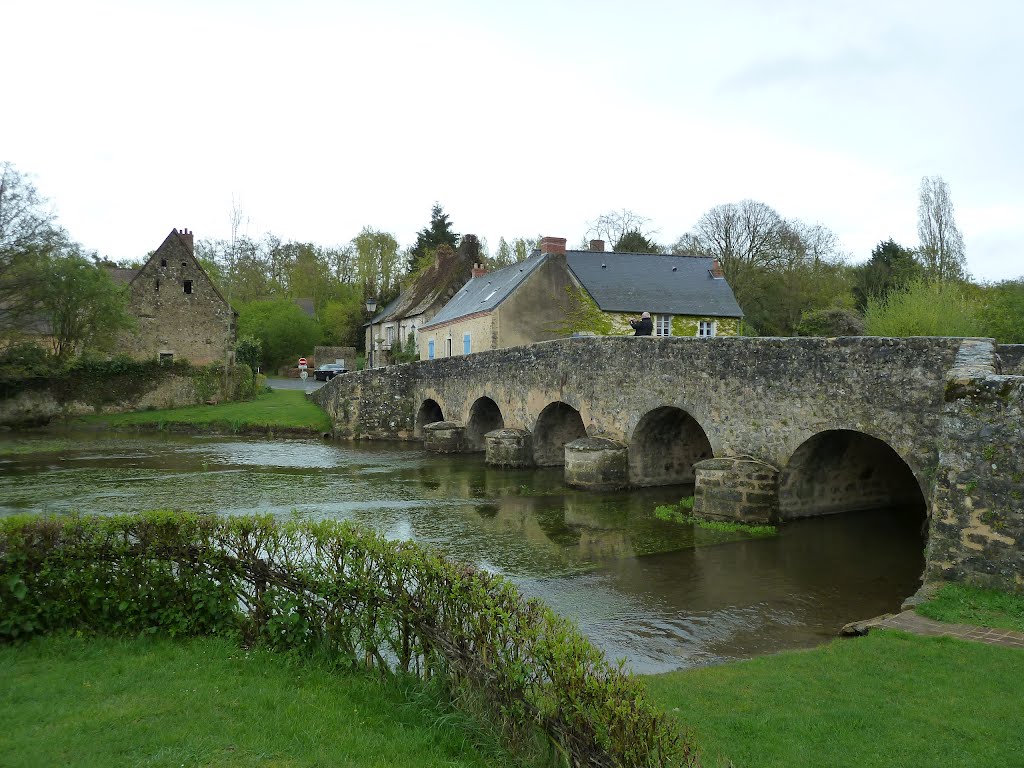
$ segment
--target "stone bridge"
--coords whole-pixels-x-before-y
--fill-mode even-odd
[[[447,450],[486,451],[489,464],[565,465],[567,483],[590,488],[694,483],[695,513],[711,518],[776,521],[881,506],[914,507],[928,520],[926,580],[962,580],[1024,592],[1024,346],[998,346],[990,340],[942,338],[709,338],[586,337],[345,374],[310,396],[331,415],[335,438],[425,440]]]

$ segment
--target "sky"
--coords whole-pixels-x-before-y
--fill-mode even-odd
[[[345,244],[365,226],[387,231],[409,246],[438,201],[459,233],[483,237],[493,253],[500,237],[566,236],[571,248],[587,238],[589,224],[606,212],[627,210],[646,218],[656,241],[671,245],[713,206],[753,198],[785,216],[832,229],[853,262],[865,261],[876,244],[891,237],[906,247],[917,246],[917,205],[922,176],[941,176],[949,186],[973,279],[989,281],[1024,277],[1024,4],[1016,0],[860,0],[856,3],[816,0],[647,1],[461,0],[347,2],[322,0],[11,0],[0,15],[6,75],[0,105],[0,161],[10,161],[53,203],[59,221],[80,244],[115,260],[139,259],[157,247],[172,228],[190,228],[197,239],[230,238],[232,209],[242,212],[244,234],[331,245]]]

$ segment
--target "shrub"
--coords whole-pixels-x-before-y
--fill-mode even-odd
[[[521,740],[540,730],[570,765],[621,766],[697,765],[695,748],[650,701],[646,690],[587,641],[571,622],[552,613],[537,600],[526,600],[503,578],[443,558],[410,543],[390,542],[345,523],[275,522],[270,516],[227,518],[156,512],[132,516],[48,518],[19,517],[0,520],[0,639],[8,641],[55,630],[186,635],[222,633],[298,655],[321,655],[347,664],[444,679],[453,691],[472,694],[511,738]]]
[[[874,336],[906,337],[911,336],[943,336],[964,337],[981,335],[981,327],[976,317],[978,309],[960,283],[917,280],[911,283],[905,292],[894,291],[883,298],[869,297],[865,317],[866,334]]]

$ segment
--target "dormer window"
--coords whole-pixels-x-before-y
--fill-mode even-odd
[[[185,280],[183,283],[184,294],[192,294],[193,282],[192,280]]]

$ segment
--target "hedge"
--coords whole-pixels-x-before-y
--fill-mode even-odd
[[[644,688],[618,665],[610,664],[570,621],[558,616],[538,601],[526,599],[504,578],[452,561],[409,542],[392,542],[343,522],[278,522],[270,516],[224,518],[172,512],[151,512],[127,516],[13,517],[0,520],[0,640],[10,642],[41,633],[63,630],[121,634],[164,633],[174,636],[229,634],[248,644],[260,643],[289,653],[324,656],[347,666],[368,665],[388,674],[413,673],[425,678],[440,676],[453,692],[468,693],[500,726],[512,746],[538,733],[553,744],[566,764],[574,766],[697,766],[697,749],[650,700]]]

